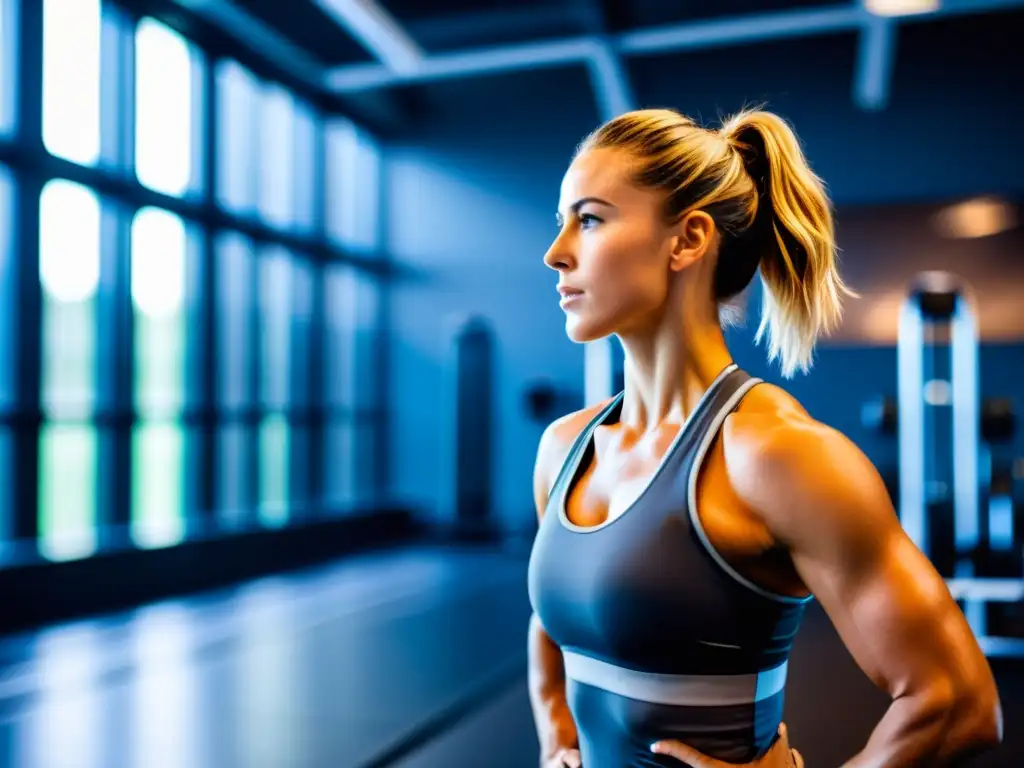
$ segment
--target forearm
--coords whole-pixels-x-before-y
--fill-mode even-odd
[[[564,669],[561,651],[548,637],[534,617],[530,623],[528,647],[528,680],[531,706],[542,756],[551,758],[564,749],[578,747],[577,731],[566,701]]]
[[[851,760],[844,764],[843,768],[895,768],[959,766],[999,743],[1001,733],[998,703],[990,705],[983,697],[962,697],[953,702],[924,694],[896,698],[873,732],[865,748]]]

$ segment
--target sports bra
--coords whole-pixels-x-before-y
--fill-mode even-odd
[[[720,760],[745,763],[764,754],[774,742],[782,718],[788,655],[810,597],[795,597],[773,593],[742,576],[713,548],[696,512],[696,488],[700,468],[725,419],[758,381],[733,364],[724,369],[688,417],[644,491],[620,516],[591,527],[577,527],[566,516],[566,499],[593,455],[593,432],[598,427],[619,420],[624,393],[615,396],[577,437],[550,492],[547,508],[532,548],[528,578],[530,600],[539,622],[563,652],[567,701],[576,725],[584,768],[680,765],[675,759],[650,753],[650,744],[661,739],[678,739]]]

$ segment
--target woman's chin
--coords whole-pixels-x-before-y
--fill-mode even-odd
[[[569,315],[566,321],[566,332],[569,339],[575,343],[581,344],[599,340],[606,337],[611,334],[608,330],[599,327],[595,324],[587,322],[581,318]]]

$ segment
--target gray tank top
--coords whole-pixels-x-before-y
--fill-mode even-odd
[[[718,759],[742,763],[760,757],[773,743],[782,717],[788,655],[809,599],[772,593],[743,577],[713,549],[696,513],[696,482],[700,466],[728,414],[758,381],[730,364],[707,390],[668,450],[652,480],[630,508],[609,522],[591,527],[576,527],[566,516],[564,500],[593,456],[593,432],[597,426],[616,422],[622,409],[622,392],[600,411],[575,441],[556,480],[530,558],[528,585],[531,604],[542,626],[564,654],[567,700],[577,726],[584,768],[625,768],[629,766],[679,766],[678,761],[650,753],[650,744],[661,739],[679,739]]]

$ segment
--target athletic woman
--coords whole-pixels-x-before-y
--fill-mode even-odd
[[[782,717],[788,655],[809,599],[818,599],[862,670],[893,697],[887,713],[847,768],[946,765],[994,745],[1001,738],[1001,713],[991,669],[940,575],[904,533],[877,470],[848,438],[812,418],[786,391],[745,374],[731,359],[722,328],[757,272],[765,290],[758,334],[786,377],[809,369],[816,340],[837,325],[847,288],[839,275],[830,202],[787,123],[767,111],[744,111],[713,132],[670,110],[641,110],[611,120],[582,142],[562,183],[558,233],[544,260],[556,272],[568,336],[580,343],[617,335],[625,351],[625,389],[610,400],[562,418],[547,428],[538,447],[534,486],[540,526],[531,557],[529,587],[534,613],[529,632],[531,698],[545,767],[792,765],[800,761],[786,740]],[[824,688],[821,706],[842,706]]]

